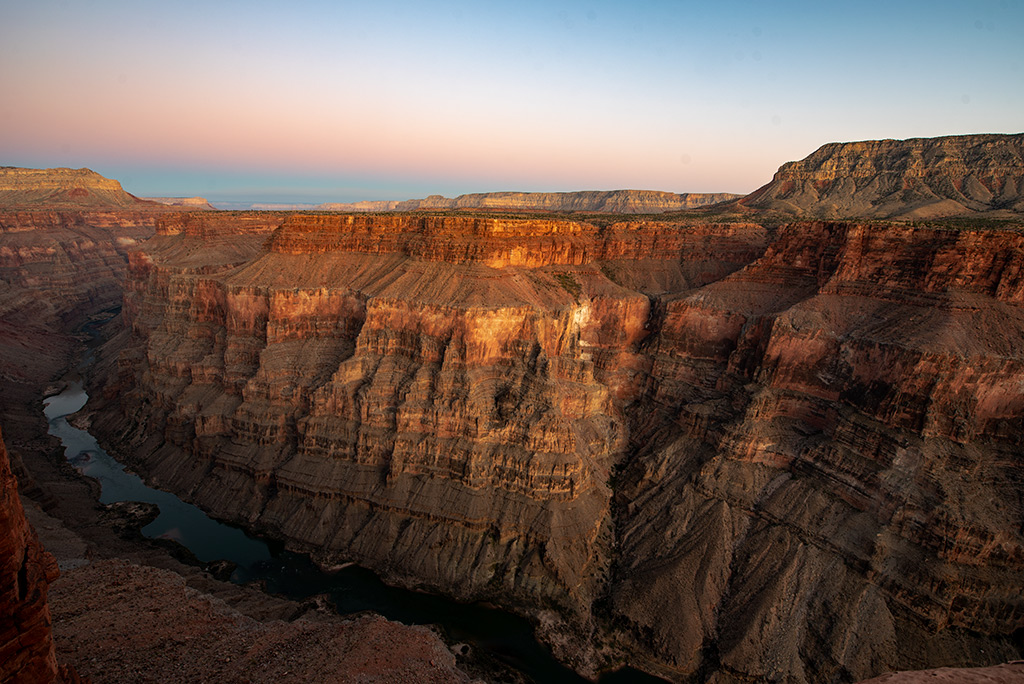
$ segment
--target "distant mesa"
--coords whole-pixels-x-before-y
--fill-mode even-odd
[[[250,209],[268,211],[317,211],[359,213],[468,210],[477,212],[600,213],[627,215],[662,214],[705,208],[718,213],[748,213],[769,212],[797,218],[838,219],[897,219],[908,220],[966,216],[986,218],[1009,218],[1024,215],[1024,133],[1012,134],[982,134],[913,139],[828,143],[804,159],[783,164],[770,182],[747,196],[728,193],[676,193],[648,190],[552,192],[499,192],[464,194],[453,198],[438,195],[406,200],[370,200],[351,203],[254,203]],[[216,209],[203,197],[168,197],[138,198],[124,191],[119,183],[87,169],[31,169],[0,166],[0,209],[127,209],[147,211]]]
[[[143,210],[160,206],[138,198],[123,190],[119,182],[105,177],[87,168],[77,169],[62,168],[44,169],[35,169],[12,167],[0,167],[0,209],[120,209]]]
[[[208,200],[202,197],[146,197],[144,200],[187,210],[194,210],[213,211],[218,209],[210,204]]]
[[[784,164],[769,183],[738,202],[737,206],[816,218],[923,219],[954,216],[981,215],[994,218],[1015,216],[1024,213],[1024,134],[980,134],[903,140],[885,140],[826,144],[803,160]]]
[[[499,192],[466,194],[453,198],[436,195],[403,201],[365,201],[353,203],[329,203],[318,205],[316,210],[352,212],[376,212],[465,209],[498,211],[585,212],[627,214],[656,214],[698,208],[738,199],[743,196],[729,193],[676,193],[646,190],[612,190],[614,191],[538,192]]]

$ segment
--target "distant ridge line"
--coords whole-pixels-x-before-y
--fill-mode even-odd
[[[744,195],[729,193],[676,193],[647,190],[613,190],[606,191],[544,192],[498,192],[463,194],[451,199],[440,195],[431,195],[423,199],[370,201],[347,203],[327,203],[312,205],[259,203],[251,205],[253,209],[280,210],[291,208],[319,211],[362,212],[400,212],[424,210],[445,210],[460,209],[565,212],[601,212],[625,214],[662,213],[704,207],[741,198]]]

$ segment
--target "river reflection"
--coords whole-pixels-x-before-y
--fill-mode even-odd
[[[80,382],[72,382],[65,391],[44,401],[44,412],[49,422],[49,433],[62,440],[67,460],[83,474],[98,481],[101,486],[100,502],[138,501],[157,505],[160,511],[159,516],[141,530],[146,537],[172,539],[184,545],[203,563],[227,558],[244,570],[252,568],[257,562],[271,560],[272,554],[266,543],[248,536],[240,529],[219,523],[195,506],[182,501],[170,493],[150,488],[136,475],[125,470],[124,466],[107,454],[87,431],[71,426],[66,417],[83,407],[88,397]]]

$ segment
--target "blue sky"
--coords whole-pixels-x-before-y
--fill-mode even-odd
[[[547,191],[630,188],[748,192],[768,181],[781,162],[804,157],[825,142],[1024,130],[1024,2],[1013,0],[966,2],[488,2],[92,2],[0,2],[0,164],[28,166],[86,166],[114,178],[137,195],[204,195],[216,202],[347,201],[503,190]]]

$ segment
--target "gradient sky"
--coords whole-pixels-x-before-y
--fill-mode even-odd
[[[825,142],[1024,130],[1024,0],[835,2],[529,2],[302,2],[186,2],[138,0],[0,0],[0,165],[87,167],[119,180],[134,195],[204,195],[220,207],[249,202],[308,202],[392,199],[503,190],[542,191],[635,188],[688,192],[748,192],[768,181],[781,162],[804,157]]]

